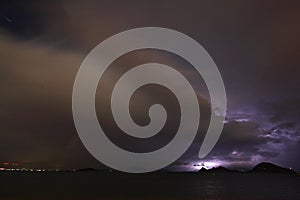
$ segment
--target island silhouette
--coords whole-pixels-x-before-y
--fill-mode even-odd
[[[299,186],[300,188],[300,180],[298,174],[291,169],[281,167],[271,163],[261,163],[247,171],[232,170],[221,166],[207,170],[203,168],[196,172],[174,172],[163,170],[148,173],[136,174],[121,172],[110,169],[104,169],[100,170],[91,168],[87,168],[75,170],[45,171],[0,171],[0,179],[1,197],[4,199],[77,199],[221,199],[257,199],[300,199]]]
[[[247,174],[256,173],[262,173],[283,174],[297,174],[293,169],[289,168],[285,168],[272,163],[267,162],[263,162],[256,165],[251,169],[247,170],[236,170],[231,169],[221,166],[218,167],[214,167],[210,169],[202,168],[199,170],[195,172],[177,172],[164,170],[160,170],[153,172],[147,173],[149,174],[162,173],[182,173],[187,174],[185,173],[200,174],[210,174],[231,173],[249,173]],[[80,169],[74,171],[76,172],[102,172],[107,173],[125,173],[114,170],[110,169],[99,170],[92,168],[84,168]]]

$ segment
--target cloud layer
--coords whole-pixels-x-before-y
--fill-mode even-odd
[[[200,42],[212,56],[223,76],[228,96],[228,116],[223,133],[214,150],[202,161],[196,157],[207,127],[209,116],[209,97],[204,83],[190,68],[187,64],[175,57],[157,52],[136,53],[136,61],[128,57],[125,63],[160,60],[180,69],[191,80],[200,102],[202,123],[200,127],[199,135],[191,149],[173,166],[193,169],[198,169],[206,163],[211,166],[220,164],[235,167],[248,167],[262,161],[269,161],[300,170],[299,158],[299,123],[300,117],[299,98],[299,63],[300,29],[298,25],[300,14],[298,1],[279,2],[269,1],[257,1],[224,3],[212,1],[177,1],[169,2],[137,1],[130,4],[120,1],[75,1],[62,1],[42,3],[32,1],[20,3],[4,2],[0,12],[0,117],[1,121],[0,146],[0,161],[17,161],[25,165],[32,166],[72,168],[91,167],[103,168],[85,149],[78,138],[73,124],[71,106],[71,97],[74,78],[81,63],[88,52],[100,42],[112,35],[131,28],[146,26],[166,27],[183,32]],[[145,123],[144,115],[136,114],[135,118],[140,123]],[[136,105],[143,100],[137,93]],[[162,137],[161,141],[166,140],[171,137]],[[112,76],[108,75],[107,85]],[[101,100],[97,104],[100,110]],[[101,98],[101,92],[96,96]],[[120,139],[120,143],[127,143]]]

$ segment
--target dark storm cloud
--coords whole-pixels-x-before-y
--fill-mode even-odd
[[[290,128],[291,132],[285,128],[286,126],[290,127],[290,125],[284,124],[265,130],[260,127],[261,125],[251,122],[241,122],[233,121],[226,124],[225,125],[223,132],[217,144],[210,154],[204,159],[200,160],[195,156],[197,152],[197,148],[192,148],[193,150],[185,157],[183,157],[181,163],[188,163],[180,166],[187,170],[197,170],[202,166],[196,166],[194,165],[209,163],[214,167],[222,165],[227,167],[240,169],[244,168],[249,169],[258,163],[267,161],[276,163],[286,167],[291,167],[295,169],[299,169],[299,165],[296,160],[292,159],[290,155],[296,156],[297,152],[299,152],[299,147],[297,147],[299,140],[299,133],[293,131],[295,130]]]
[[[1,66],[1,83],[0,87],[1,93],[0,108],[1,130],[1,152],[0,150],[1,161],[16,161],[23,164],[30,163],[34,166],[54,167],[59,166],[65,166],[67,162],[73,163],[76,156],[84,155],[84,148],[81,148],[79,139],[74,137],[75,129],[73,126],[71,111],[71,94],[73,81],[78,66],[82,60],[80,56],[76,54],[57,51],[40,45],[34,42],[21,43],[9,37],[2,35],[0,44]],[[74,149],[74,142],[77,147]]]
[[[300,119],[300,108],[299,101],[300,103],[300,98],[285,98],[280,100],[274,102],[274,101],[265,102],[260,104],[260,109],[265,111],[269,116],[270,118],[270,122],[276,123],[284,121],[288,122],[280,126],[284,126],[288,128],[292,128],[296,126]],[[296,90],[295,93],[297,93]]]
[[[300,29],[298,25],[300,16],[299,1],[256,1],[130,1],[130,3],[123,1],[28,1],[24,2],[8,1],[0,8],[0,88],[1,92],[0,107],[1,131],[0,160],[13,160],[38,163],[45,166],[77,167],[100,166],[86,151],[78,138],[72,121],[71,104],[72,87],[76,72],[87,53],[100,42],[112,35],[131,28],[146,26],[156,26],[170,28],[183,32],[200,42],[216,62],[224,79],[228,98],[228,119],[221,137],[215,148],[206,159],[233,163],[253,164],[257,162],[270,160],[279,164],[300,169],[297,159],[299,152],[299,91],[300,80],[299,41]],[[208,122],[205,122],[195,143],[179,162],[185,166],[189,163],[198,162],[197,155]],[[198,95],[208,99],[206,87],[196,81],[192,71],[187,66],[185,72],[191,78]],[[207,102],[202,100],[203,110],[209,109]],[[207,119],[208,111],[202,111],[202,119]],[[169,62],[177,63],[175,59]]]

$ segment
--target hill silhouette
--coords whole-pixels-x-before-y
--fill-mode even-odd
[[[218,167],[209,169],[201,168],[198,172],[198,173],[202,173],[204,174],[206,173],[211,174],[212,172],[212,174],[227,173],[234,172],[236,171],[232,170],[226,168],[222,166],[220,166]]]
[[[220,174],[236,172],[241,173],[269,173],[288,174],[296,174],[296,172],[294,170],[286,168],[284,168],[274,164],[266,162],[264,162],[258,164],[250,170],[245,172],[237,170],[233,170],[220,166],[215,168],[209,169],[201,168],[198,172],[198,173],[205,174]]]
[[[296,172],[294,170],[286,168],[281,167],[271,163],[264,162],[257,165],[251,170],[248,172],[253,173],[278,173],[291,174],[295,174]]]

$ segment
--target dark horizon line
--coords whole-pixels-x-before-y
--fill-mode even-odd
[[[254,166],[253,168],[249,169],[230,169],[226,167],[222,166],[214,167],[207,169],[203,167],[200,169],[196,171],[177,171],[165,169],[163,169],[151,172],[145,174],[162,173],[196,173],[194,174],[201,173],[211,173],[215,172],[220,173],[227,173],[225,172],[232,173],[283,173],[300,174],[291,168],[286,168],[270,162],[261,162]],[[120,173],[127,173],[125,172],[124,172],[109,168],[100,169],[94,168],[90,168],[68,169],[37,169],[29,168],[31,169],[21,168],[4,168],[0,167],[0,172],[93,172],[91,171],[99,172]]]

